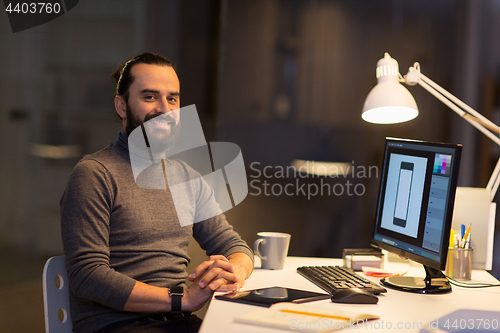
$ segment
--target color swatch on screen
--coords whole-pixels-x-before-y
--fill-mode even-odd
[[[449,174],[451,167],[451,155],[441,154],[435,154],[435,160],[434,164],[433,173],[436,173],[445,175],[449,175]]]

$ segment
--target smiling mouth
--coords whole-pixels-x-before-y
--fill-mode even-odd
[[[160,127],[169,128],[175,126],[176,121],[171,117],[159,115],[159,116],[154,117],[145,120],[145,123],[149,123],[151,125],[155,127]]]
[[[149,121],[153,124],[162,126],[166,126],[171,124],[173,122],[171,121],[166,121],[154,120]]]

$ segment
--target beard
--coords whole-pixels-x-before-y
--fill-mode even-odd
[[[147,138],[146,142],[149,142],[148,147],[152,147],[155,152],[166,152],[172,149],[179,138],[181,127],[180,121],[172,116],[172,112],[168,112],[163,114],[158,115],[153,113],[149,113],[142,119],[139,118],[127,102],[126,105],[126,117],[127,117],[125,129],[125,133],[128,135],[138,127],[143,125]],[[168,125],[169,128],[162,128],[162,126],[156,126],[150,121],[155,118],[158,118],[157,121]]]

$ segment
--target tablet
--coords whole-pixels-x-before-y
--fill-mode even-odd
[[[216,295],[215,298],[218,299],[242,303],[260,306],[269,307],[273,304],[283,302],[301,303],[325,299],[329,299],[332,295],[321,293],[311,292],[307,291],[275,286],[276,287],[271,287],[233,293],[229,293],[221,295]]]

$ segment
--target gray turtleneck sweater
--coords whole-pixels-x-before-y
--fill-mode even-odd
[[[61,228],[71,294],[71,313],[75,332],[93,332],[115,322],[142,316],[143,314],[122,311],[136,281],[162,287],[183,284],[187,276],[186,267],[190,260],[187,251],[188,244],[193,236],[208,255],[221,254],[226,256],[238,252],[245,253],[253,260],[252,251],[228,223],[223,214],[198,223],[181,227],[169,189],[145,189],[137,186],[133,176],[129,157],[127,136],[121,131],[116,142],[94,154],[86,156],[75,166],[61,200]],[[199,211],[217,211],[218,207],[210,187],[191,168],[181,161],[168,161],[166,167],[175,169],[181,175],[186,174],[185,178],[196,179],[186,194],[186,203],[193,216]]]

